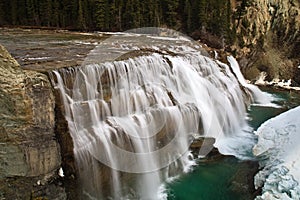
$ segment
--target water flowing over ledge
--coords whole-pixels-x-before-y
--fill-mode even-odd
[[[74,144],[74,152],[81,179],[83,197],[93,199],[104,199],[109,197],[115,199],[137,198],[154,199],[159,199],[160,186],[163,181],[182,172],[187,172],[194,163],[189,147],[194,137],[203,136],[216,138],[216,146],[226,154],[232,154],[238,148],[245,148],[241,146],[235,147],[245,138],[241,134],[247,125],[245,120],[247,96],[243,91],[239,82],[226,64],[220,63],[202,55],[199,50],[184,51],[188,48],[181,48],[182,54],[178,55],[170,55],[155,53],[126,60],[92,64],[74,68],[66,68],[53,71],[52,76],[52,81],[55,88],[59,89],[64,103],[65,114]],[[232,140],[226,140],[230,138],[234,138],[234,144],[229,144]],[[247,135],[249,140],[253,141],[253,137]],[[255,91],[246,93],[256,95]]]

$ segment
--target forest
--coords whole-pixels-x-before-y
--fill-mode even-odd
[[[232,0],[146,0],[51,0],[0,0],[0,26],[21,26],[59,28],[71,30],[90,31],[123,31],[134,28],[143,27],[163,27],[178,30],[193,36],[200,31],[206,31],[221,38],[225,38],[230,41],[234,39],[235,25],[231,24],[237,24],[243,13],[247,4],[247,0],[233,1],[238,4],[234,10],[231,4]]]

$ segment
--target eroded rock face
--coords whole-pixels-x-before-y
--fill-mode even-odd
[[[294,83],[299,85],[300,81],[299,77],[300,73],[300,69],[298,69],[300,62],[300,4],[299,0],[255,0],[247,7],[245,16],[243,16],[237,29],[237,33],[239,38],[239,48],[237,57],[241,58],[240,64],[242,65],[244,73],[249,80],[254,79],[263,71],[267,72],[269,80],[276,78],[283,79],[292,79]],[[241,59],[246,56],[251,59]]]
[[[61,164],[61,160],[59,144],[55,139],[55,135],[54,131],[55,121],[54,108],[55,102],[51,86],[46,75],[37,72],[22,70],[19,65],[0,44],[0,133],[0,198],[15,199],[19,199],[20,192],[25,197],[35,196],[35,191],[41,190],[37,185],[46,185],[50,180],[53,181]],[[23,190],[17,185],[21,183],[26,185]],[[36,184],[38,180],[40,180],[40,184]]]

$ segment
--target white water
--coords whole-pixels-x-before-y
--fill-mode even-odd
[[[240,70],[238,63],[234,57],[233,56],[229,56],[228,58],[228,62],[230,63],[231,68],[237,77],[241,85],[248,89],[250,91],[254,101],[259,104],[263,104],[272,106],[270,103],[272,98],[271,96],[264,92],[260,91],[258,87],[254,85],[247,83]]]
[[[234,145],[245,139],[240,137],[243,129],[246,125],[245,119],[246,115],[245,95],[241,92],[239,81],[257,97],[257,92],[248,84],[244,84],[242,77],[236,71],[237,80],[226,65],[201,55],[194,50],[190,53],[186,52],[184,56],[168,56],[155,53],[149,56],[142,56],[124,61],[110,62],[54,71],[53,84],[60,90],[64,105],[66,117],[74,144],[74,153],[81,178],[83,197],[93,199],[140,199],[161,199],[161,184],[168,178],[176,175],[181,172],[187,172],[194,162],[188,149],[194,134],[203,135],[216,138],[216,145],[225,154],[233,154]],[[228,147],[233,140],[235,144]],[[234,63],[233,57],[229,60]]]
[[[300,199],[300,148],[299,144],[300,138],[300,107],[297,107],[267,121],[261,125],[257,131],[258,138],[258,142],[253,149],[254,155],[267,158],[259,162],[261,167],[265,167],[255,176],[255,186],[263,189],[262,195],[257,197],[256,200],[265,199],[282,199],[289,200]]]

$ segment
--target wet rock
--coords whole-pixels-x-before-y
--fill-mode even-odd
[[[198,161],[203,162],[205,162],[214,161],[225,156],[219,153],[218,149],[214,147],[215,139],[216,138],[209,137],[195,136],[190,146],[190,149],[195,159],[196,158],[202,158]]]
[[[230,187],[229,185],[230,190],[234,191],[237,193],[243,191],[243,194],[246,194],[243,199],[253,199],[257,196],[261,194],[261,190],[260,189],[256,190],[254,186],[254,178],[255,174],[259,171],[259,165],[257,161],[240,161],[238,164],[238,169],[233,177],[232,176]],[[244,191],[249,191],[247,192]]]
[[[0,172],[1,192],[0,197],[10,199],[24,199],[19,197],[34,195],[34,190],[29,189],[36,183],[34,179],[44,180],[45,185],[51,185],[48,181],[55,179],[57,172],[61,165],[60,150],[59,145],[55,138],[54,128],[55,124],[54,105],[54,98],[51,86],[46,76],[37,72],[22,70],[19,65],[1,45],[0,46],[0,118]],[[17,187],[20,181],[25,183],[21,187]]]

